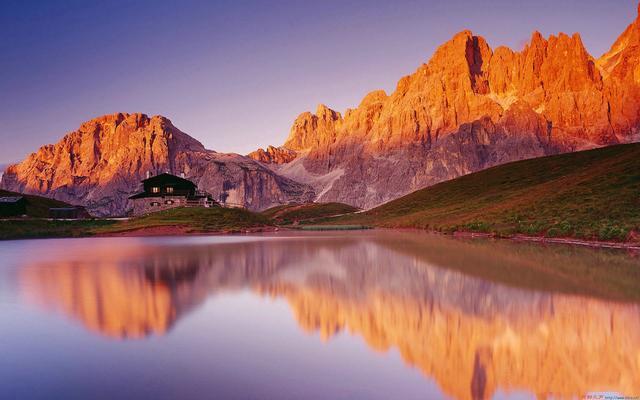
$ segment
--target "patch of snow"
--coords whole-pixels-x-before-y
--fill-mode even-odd
[[[640,130],[638,130],[627,136],[617,136],[617,138],[619,142],[624,144],[629,143],[635,143],[640,142]]]
[[[499,104],[503,109],[503,110],[507,110],[510,106],[518,100],[518,98],[515,94],[515,92],[511,92],[500,95],[495,93],[491,93],[486,96]]]
[[[293,161],[278,168],[276,172],[281,175],[295,181],[307,184],[313,187],[316,192],[316,196],[315,200],[319,199],[330,190],[333,185],[345,172],[345,168],[336,168],[325,174],[313,174],[304,167],[305,156],[299,157]]]
[[[299,157],[289,163],[281,165],[274,165],[272,169],[279,174],[296,181],[301,182],[305,182],[312,174],[307,171],[303,164],[305,157]]]
[[[330,172],[320,177],[318,180],[320,182],[324,185],[324,189],[316,196],[316,200],[319,199],[331,189],[333,185],[339,178],[343,176],[345,172],[345,168],[336,168]]]

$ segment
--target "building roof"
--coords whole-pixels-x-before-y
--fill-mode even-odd
[[[0,197],[0,203],[16,203],[25,198],[22,196],[7,196],[3,197]]]
[[[212,196],[208,193],[187,194],[185,193],[163,194],[155,193],[140,192],[127,198],[132,200],[144,198],[163,198],[180,197],[185,198],[189,200],[194,200],[199,199],[206,198],[212,201],[215,201]]]
[[[168,182],[175,182],[197,186],[193,182],[189,180],[172,174],[166,173],[162,173],[143,180],[140,182],[147,183],[153,183],[157,182],[161,183]]]
[[[167,173],[163,173],[143,180],[141,181],[144,187],[143,191],[130,196],[129,199],[137,199],[151,197],[191,197],[197,193],[197,186],[193,181]],[[158,192],[154,192],[151,190],[155,187],[164,188]],[[170,193],[163,189],[171,186],[173,189]]]
[[[141,192],[139,193],[138,193],[128,197],[128,199],[136,199],[148,197],[151,197],[151,195],[145,192]],[[156,193],[155,197],[159,197]]]
[[[129,199],[151,198],[152,197],[156,198],[173,197],[188,197],[188,194],[182,193],[174,193],[170,194],[162,193],[158,193],[140,192],[129,197]]]

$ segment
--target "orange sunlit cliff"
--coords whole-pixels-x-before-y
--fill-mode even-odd
[[[321,201],[341,201],[361,207],[370,207],[422,187],[505,162],[605,145],[639,140],[640,106],[640,23],[637,17],[606,54],[596,60],[587,52],[579,34],[567,35],[563,33],[545,38],[536,31],[523,49],[518,52],[503,46],[492,50],[485,39],[465,30],[438,48],[430,61],[399,81],[395,91],[389,95],[381,91],[370,92],[356,108],[347,110],[343,115],[323,105],[318,106],[316,113],[303,113],[296,120],[282,149],[299,152],[299,159],[291,164],[272,148],[274,170],[286,176],[302,178],[301,167],[315,178],[335,172],[331,179],[317,180],[316,190],[322,190]],[[250,155],[262,160],[265,155],[259,152]]]

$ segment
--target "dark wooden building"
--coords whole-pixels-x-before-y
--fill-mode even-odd
[[[136,216],[178,207],[212,207],[218,205],[208,193],[198,190],[197,185],[187,179],[167,173],[163,173],[146,179],[142,181],[142,192],[129,197],[134,202],[133,215]]]
[[[26,206],[27,202],[24,196],[5,196],[0,198],[0,217],[6,217],[21,216],[26,214]]]

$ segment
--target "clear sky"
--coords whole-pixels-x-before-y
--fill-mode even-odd
[[[269,144],[282,145],[296,116],[323,103],[339,111],[356,106],[367,92],[381,88],[390,93],[398,80],[428,60],[437,46],[461,30],[468,29],[486,38],[492,47],[506,45],[520,50],[536,28],[544,34],[581,32],[586,48],[596,57],[605,52],[636,15],[637,0],[552,0],[522,1],[505,0],[287,1],[173,1],[3,0],[0,15],[0,164],[19,160],[45,143],[56,143],[62,136],[92,117],[115,112],[141,112],[169,117],[177,127],[201,141],[208,148],[220,151],[246,153]]]

